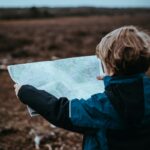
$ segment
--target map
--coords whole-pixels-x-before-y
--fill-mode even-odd
[[[78,99],[82,98],[86,99],[90,97],[92,95],[104,91],[104,88],[103,81],[99,81],[95,78],[103,73],[101,66],[100,60],[94,55],[92,56],[77,57],[62,59],[51,61],[47,61],[37,62],[22,64],[12,65],[8,66],[8,70],[11,78],[14,82],[22,85],[27,84],[31,85],[39,89],[44,90],[50,93],[59,98],[60,97],[66,97],[71,100],[71,99],[78,98]],[[30,114],[32,115],[36,114],[35,112],[30,109],[29,110]]]

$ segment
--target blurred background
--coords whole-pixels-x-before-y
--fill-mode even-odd
[[[149,33],[150,31],[150,0],[128,0],[124,1],[116,0],[104,0],[106,1],[98,0],[54,0],[56,1],[48,0],[44,0],[40,1],[36,0],[27,0],[23,1],[17,0],[0,0],[0,150],[33,150],[39,148],[43,150],[81,150],[82,135],[77,134],[56,128],[48,123],[39,116],[37,117],[31,118],[28,113],[25,106],[21,104],[14,94],[13,83],[10,78],[7,71],[7,65],[14,64],[58,59],[70,57],[93,55],[95,54],[95,48],[102,37],[112,30],[125,25],[134,25],[143,29]],[[38,143],[40,141],[40,146]]]

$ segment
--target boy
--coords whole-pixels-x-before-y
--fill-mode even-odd
[[[105,92],[93,95],[87,100],[82,100],[74,99],[70,101],[66,97],[58,98],[44,91],[35,88],[29,85],[15,85],[16,94],[22,102],[35,110],[51,123],[62,128],[80,133],[84,135],[83,150],[118,150],[141,149],[143,150],[150,149],[144,146],[150,146],[150,140],[141,140],[141,136],[146,133],[150,138],[150,132],[147,131],[143,133],[143,129],[146,125],[150,125],[150,78],[145,74],[149,67],[150,61],[150,39],[149,35],[139,30],[133,26],[125,26],[108,33],[97,46],[96,51],[97,56],[102,60],[102,64],[106,75],[105,77],[98,77],[98,79],[103,79],[105,86]],[[140,137],[136,140],[134,139]]]

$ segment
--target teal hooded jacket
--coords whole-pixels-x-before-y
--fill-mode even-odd
[[[128,133],[134,130],[133,134],[142,128],[145,128],[150,125],[150,77],[146,76],[143,72],[142,73],[129,76],[106,76],[104,79],[105,91],[102,93],[97,93],[93,95],[87,100],[83,99],[77,99],[69,100],[65,97],[57,98],[43,90],[39,90],[30,85],[23,85],[19,91],[18,96],[23,103],[29,106],[35,110],[51,123],[57,126],[65,129],[83,134],[84,137],[83,142],[83,149],[86,150],[114,150],[120,149],[120,147],[112,148],[114,144],[120,141],[120,145],[118,146],[123,146],[122,150],[129,149],[126,145],[130,146],[130,144],[124,144],[124,137],[132,136],[125,133],[121,134],[119,138],[115,140],[118,135],[112,136],[108,133],[114,133],[120,131],[124,131]],[[130,143],[133,143],[131,138]],[[122,137],[123,141],[119,139]],[[136,133],[135,136],[139,136]],[[150,144],[150,141],[146,142]],[[141,148],[145,150],[147,148]],[[136,143],[141,143],[139,142],[136,141]],[[138,145],[136,149],[138,149]],[[107,132],[112,131],[114,132]],[[133,147],[130,148],[133,149]]]

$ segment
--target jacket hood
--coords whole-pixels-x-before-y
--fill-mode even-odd
[[[136,74],[138,75],[128,76],[119,76],[107,77],[104,79],[105,87],[105,92],[112,104],[115,109],[119,115],[121,119],[125,124],[128,127],[136,127],[140,125],[143,119],[144,115],[144,95],[143,78],[143,74]]]

